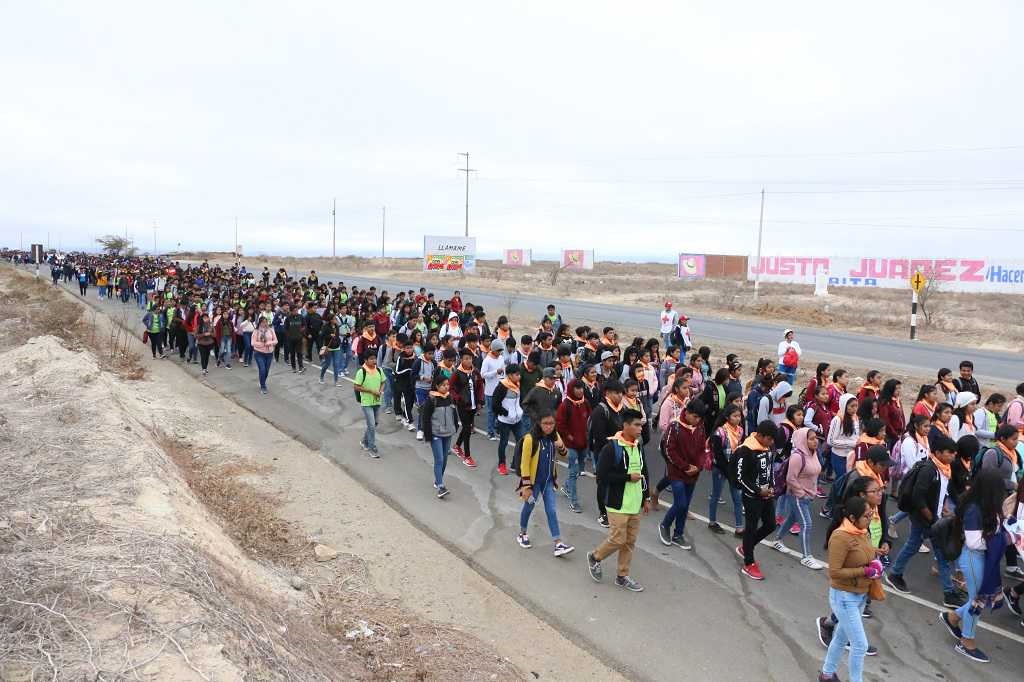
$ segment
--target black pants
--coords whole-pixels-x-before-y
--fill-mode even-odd
[[[477,409],[466,409],[458,408],[458,414],[461,424],[461,428],[456,440],[455,445],[462,448],[463,453],[467,457],[471,457],[470,438],[474,431],[474,421]]]
[[[286,337],[285,342],[285,362],[290,363],[293,370],[296,370],[296,362],[299,369],[303,368],[303,364],[302,347],[303,341],[301,337],[297,339],[290,339]]]
[[[161,331],[159,332],[150,332],[149,335],[153,358],[163,354],[163,340],[165,332]]]
[[[774,513],[774,499],[750,498],[744,492],[743,499],[743,504],[745,516],[745,526],[743,540],[744,563],[748,565],[754,562],[754,550],[756,546],[776,529]]]
[[[180,359],[184,359],[185,357],[188,344],[187,334],[183,327],[179,327],[174,333],[174,344],[178,349]]]
[[[80,290],[80,295],[85,296],[87,292],[88,285],[80,282],[79,286]]]
[[[604,480],[598,477],[596,483],[596,494],[599,511],[601,516],[607,516],[605,501],[607,494],[607,481]],[[596,458],[595,460],[595,472],[596,470]]]
[[[204,345],[199,345],[198,348],[200,356],[201,366],[203,370],[207,369],[212,346]]]
[[[306,342],[306,360],[309,362],[313,362],[313,353],[319,354],[320,343],[318,338],[314,337],[307,337]]]
[[[410,379],[395,380],[393,401],[395,414],[404,416],[406,421],[413,422],[413,412],[415,405],[415,399],[414,382]]]

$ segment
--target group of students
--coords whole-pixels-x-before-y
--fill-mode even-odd
[[[956,650],[976,661],[988,660],[974,640],[980,610],[1005,604],[1018,616],[1024,583],[1003,590],[999,576],[1024,577],[1018,565],[1024,453],[1024,383],[1011,400],[997,392],[983,396],[969,361],[961,363],[958,376],[943,368],[934,384],[922,385],[908,415],[900,381],[871,370],[854,390],[850,373],[821,362],[803,390],[794,389],[803,352],[790,329],[784,330],[775,358],[761,358],[745,382],[743,362],[733,354],[713,369],[710,347],[694,348],[687,318],[667,303],[659,318],[660,337],[620,345],[615,328],[568,327],[552,304],[529,332],[516,336],[504,315],[491,323],[484,308],[463,302],[459,292],[442,301],[424,288],[396,293],[320,281],[314,272],[301,278],[208,265],[185,266],[146,259],[92,264],[127,279],[140,303],[155,358],[167,340],[187,363],[198,353],[205,374],[210,347],[219,364],[256,359],[261,392],[282,345],[293,373],[320,357],[320,382],[332,368],[335,382],[349,374],[365,423],[360,444],[370,457],[380,457],[375,436],[381,413],[390,414],[432,450],[435,496],[446,499],[445,471],[450,452],[469,469],[479,466],[472,450],[478,415],[483,436],[496,443],[496,473],[519,476],[515,488],[522,502],[517,544],[532,547],[527,527],[536,504],[543,503],[556,558],[574,551],[561,535],[557,515],[559,492],[572,513],[584,511],[577,480],[590,467],[595,474],[598,523],[609,530],[606,539],[586,555],[591,578],[603,580],[603,561],[617,554],[614,583],[633,592],[644,589],[629,570],[643,515],[658,508],[662,492],[671,489],[670,505],[656,527],[659,542],[689,551],[694,542],[686,527],[698,480],[706,471],[711,477],[707,530],[716,535],[728,532],[716,519],[726,493],[732,501],[741,573],[753,581],[765,578],[754,552],[763,540],[784,553],[787,534],[799,536],[802,567],[829,571],[831,614],[817,620],[819,638],[828,648],[820,679],[833,680],[844,647],[849,643],[851,679],[860,679],[863,656],[876,653],[867,643],[860,617],[871,617],[870,601],[885,598],[880,584],[909,593],[904,573],[909,562],[929,544],[943,592],[943,623],[957,639]],[[826,563],[813,556],[812,533],[815,500],[821,503],[819,515],[830,520]],[[903,520],[909,521],[908,538],[896,554],[893,543]],[[665,475],[652,481],[648,456],[664,461]],[[563,458],[568,468],[562,484],[556,464]],[[71,260],[73,276],[89,268]]]

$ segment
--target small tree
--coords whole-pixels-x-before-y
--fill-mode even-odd
[[[924,327],[930,327],[936,311],[937,299],[936,295],[941,289],[941,283],[939,279],[932,276],[927,277],[924,287],[918,294],[918,303],[924,319]]]
[[[100,244],[104,252],[109,255],[114,256],[119,255],[129,247],[129,242],[125,237],[109,234],[96,239],[96,242]]]

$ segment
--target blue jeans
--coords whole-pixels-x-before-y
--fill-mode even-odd
[[[429,390],[417,387],[415,390],[415,397],[417,408],[417,430],[422,430],[421,418],[422,406],[429,396]]]
[[[786,518],[779,528],[776,539],[780,540],[789,530],[793,523],[800,522],[800,535],[803,557],[812,556],[810,547],[812,523],[811,504],[811,498],[795,498],[790,495],[786,495],[789,501],[788,512]]]
[[[443,487],[443,477],[445,470],[452,436],[443,437],[433,436],[430,444],[433,456],[434,482],[437,487]]]
[[[797,370],[797,366],[779,365],[778,369],[780,373],[786,376],[791,386],[795,385],[795,382]],[[813,396],[809,397],[813,399]]]
[[[524,411],[521,419],[522,431],[524,434],[530,431],[532,427],[532,421],[529,415]],[[520,438],[523,436],[519,436]]]
[[[335,383],[337,383],[341,369],[341,359],[342,351],[340,350],[328,350],[321,360],[321,368],[320,379],[323,379],[329,366],[332,367]]]
[[[385,380],[383,385],[382,398],[382,404],[385,409],[391,408],[392,404],[393,396],[394,370],[386,368],[383,371],[385,376]]]
[[[341,347],[339,356],[341,365],[340,370],[341,373],[347,373],[347,368],[352,358],[350,342],[343,341]]]
[[[515,434],[517,439],[521,439],[525,434],[522,421],[513,424],[509,424],[499,420],[496,422],[498,430],[498,460],[499,464],[506,464],[506,458],[505,454],[509,438],[510,432]]]
[[[490,437],[496,434],[496,416],[493,407],[492,396],[488,395],[484,396],[487,413],[487,435]]]
[[[916,555],[925,538],[930,537],[930,529],[920,524],[911,517],[911,530],[909,536],[889,570],[891,574],[902,576],[909,560]],[[941,585],[944,592],[953,592],[952,570],[950,565],[940,551],[931,552],[937,563]]]
[[[526,532],[529,520],[538,498],[542,497],[550,533],[553,539],[560,539],[560,531],[557,518],[557,511],[556,498],[553,481],[549,478],[540,490],[535,488],[530,499],[524,502],[520,516],[520,527],[522,531]]]
[[[849,681],[854,682],[862,682],[863,661],[868,645],[861,615],[868,595],[855,593],[829,588],[829,600],[832,612],[838,619],[821,671],[827,675],[835,675],[847,643],[850,643],[849,670]]]
[[[689,484],[674,479],[670,484],[673,500],[660,525],[671,532],[674,524],[675,530],[672,537],[682,536],[684,532],[688,511],[696,484]]]
[[[230,361],[232,350],[232,340],[229,334],[226,336],[222,336],[219,348],[219,359],[228,367],[230,367]]]
[[[909,513],[902,511],[898,511],[890,517],[890,525],[894,525],[900,522],[909,517]]]
[[[243,337],[244,348],[243,361],[246,365],[252,363],[253,349],[251,342],[252,332],[244,332]]]
[[[976,627],[980,616],[974,615],[970,612],[973,601],[977,595],[983,579],[985,553],[965,547],[958,560],[958,565],[964,576],[968,594],[968,598],[964,605],[955,610],[960,619],[962,632],[965,639],[974,639],[976,634]]]
[[[585,449],[568,448],[568,474],[565,486],[570,502],[574,505],[578,504],[577,481],[581,472],[585,467],[586,462],[589,452]]]
[[[187,356],[190,361],[196,359],[197,355],[197,350],[196,335],[193,333],[187,333]]]
[[[273,360],[273,353],[254,352],[254,357],[258,370],[259,385],[261,389],[266,390],[266,381],[269,374],[271,364]]]
[[[743,517],[742,494],[740,489],[729,484],[725,475],[716,468],[712,469],[712,490],[708,514],[710,523],[717,523],[717,514],[718,502],[721,497],[724,487],[728,486],[734,509],[735,523],[735,528],[739,529],[743,527]]]
[[[366,426],[361,443],[369,450],[376,451],[375,432],[378,414],[380,406],[376,405],[369,406],[363,405],[362,410]]]
[[[838,455],[833,452],[830,455],[830,460],[832,465],[832,469],[835,477],[837,479],[846,473],[846,455]]]

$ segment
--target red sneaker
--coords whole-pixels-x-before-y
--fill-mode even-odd
[[[798,523],[794,523],[789,530],[790,534],[793,535],[799,535],[801,530],[800,526]]]
[[[777,526],[781,525],[784,520],[785,519],[781,516],[776,515],[775,519],[776,525]]]
[[[476,468],[477,464],[474,459],[470,455],[462,460],[465,465],[470,468]]]
[[[756,561],[753,563],[745,566],[740,570],[750,578],[754,580],[761,581],[765,579]]]
[[[740,545],[736,547],[736,553],[741,559],[745,558],[742,545]]]
[[[499,474],[503,476],[507,476],[508,474],[508,470],[506,464],[502,463],[498,465],[498,470]]]
[[[451,452],[455,454],[459,458],[464,460],[466,458],[465,454],[463,450],[460,446],[456,445],[451,448]]]

